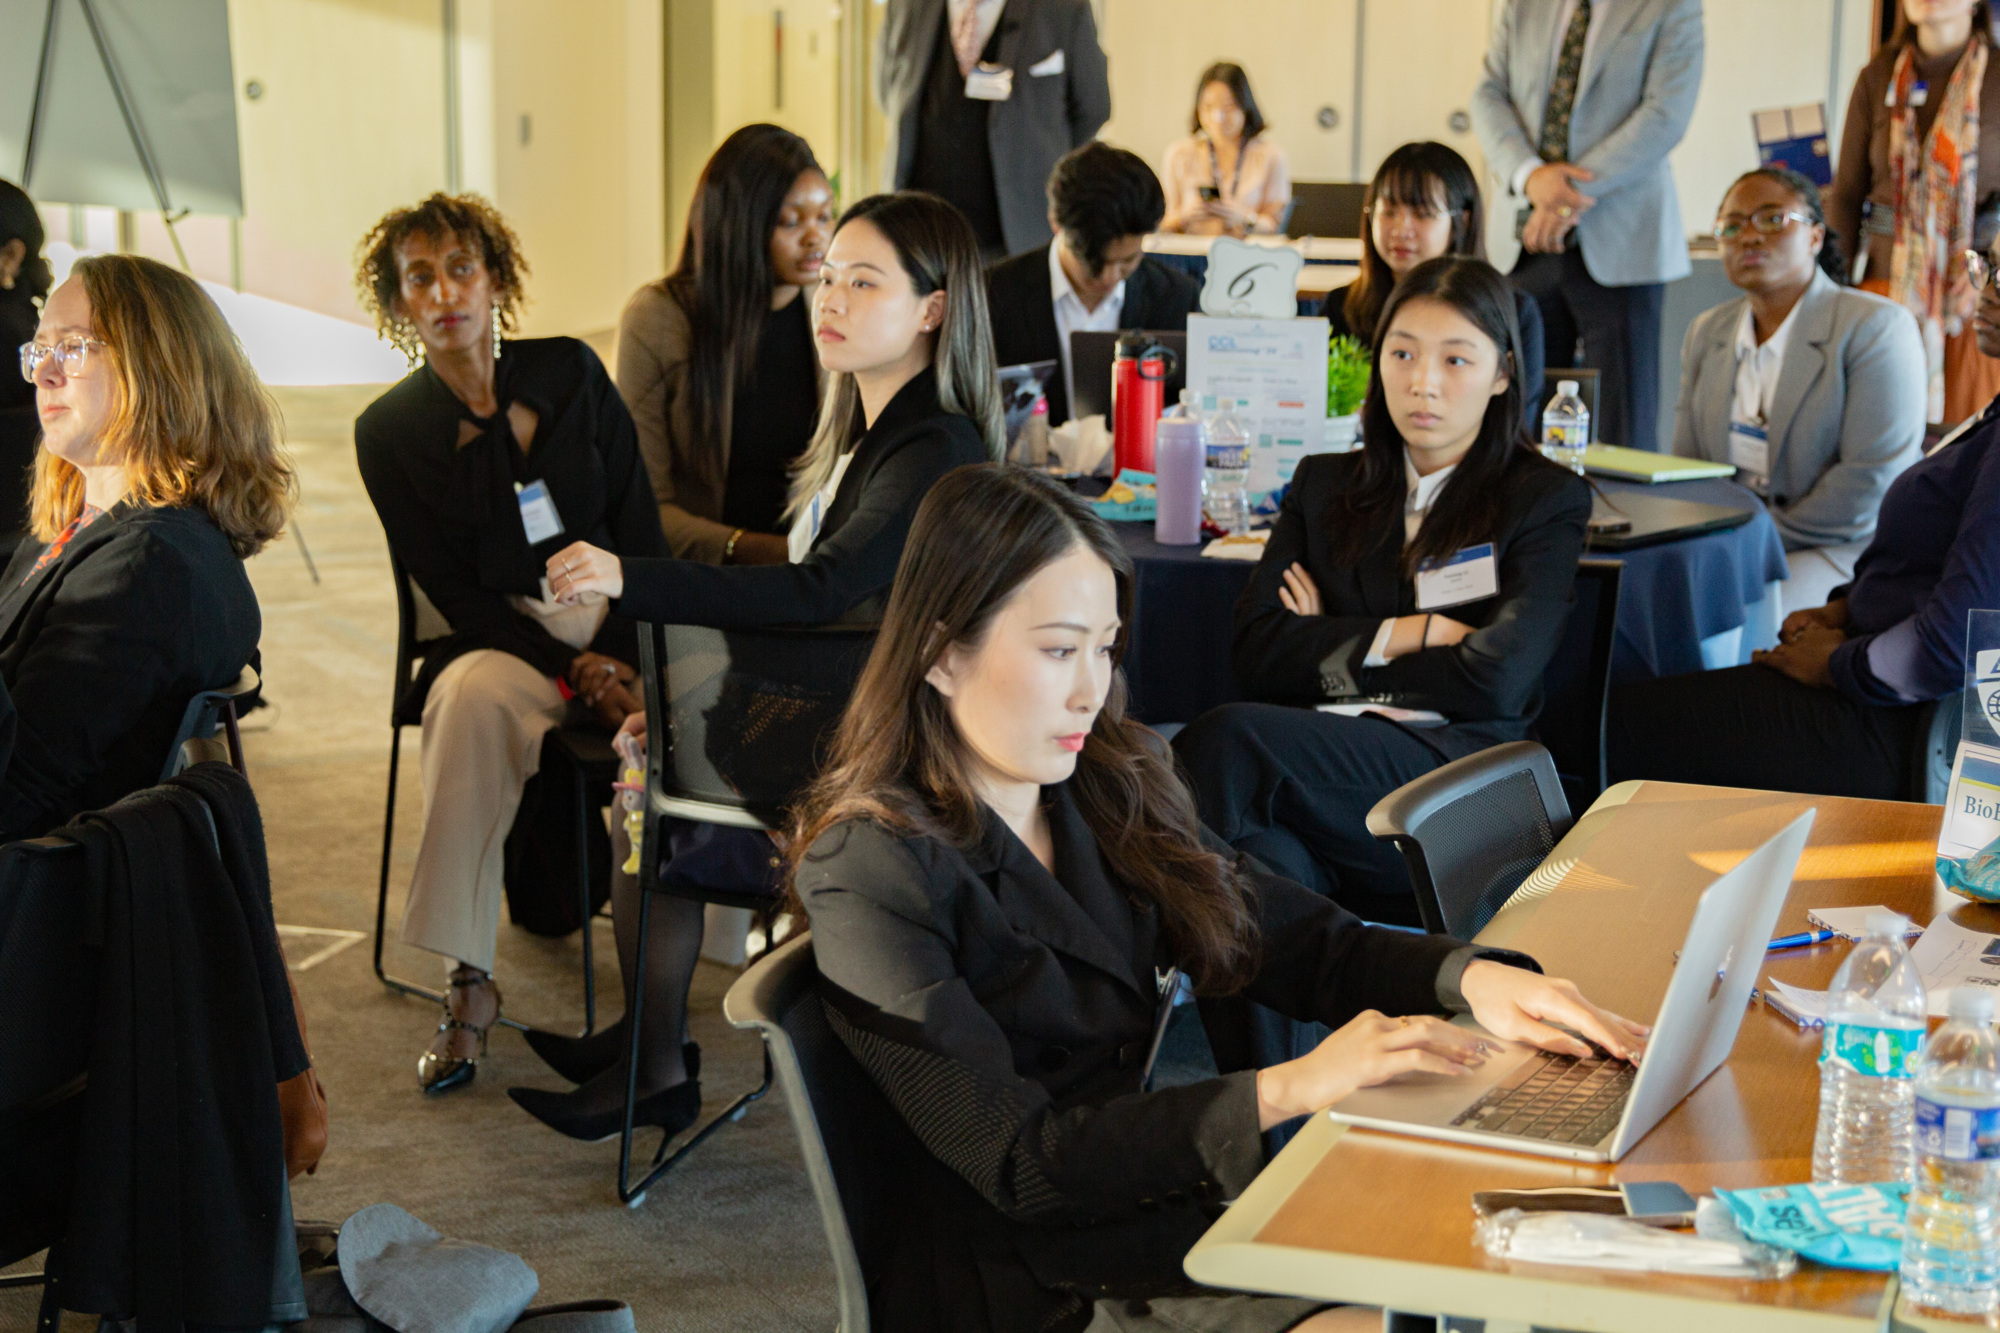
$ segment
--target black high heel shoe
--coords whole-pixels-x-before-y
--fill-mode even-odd
[[[585,1142],[602,1142],[619,1136],[622,1123],[622,1107],[596,1112],[576,1111],[569,1105],[576,1095],[523,1087],[508,1088],[508,1096],[530,1115],[561,1134]],[[663,1129],[669,1139],[693,1126],[700,1117],[700,1085],[693,1077],[638,1100],[634,1110],[633,1128],[654,1127]]]
[[[625,1053],[628,1037],[627,1021],[622,1017],[611,1025],[586,1037],[576,1037],[535,1029],[524,1034],[527,1044],[553,1071],[571,1083],[582,1084],[615,1066]],[[682,1048],[686,1075],[691,1080],[699,1078],[701,1053],[698,1043],[689,1041]]]
[[[451,1012],[449,991],[444,1004],[444,1018],[430,1048],[421,1055],[418,1064],[419,1086],[426,1095],[441,1095],[473,1082],[480,1059],[485,1055],[488,1033],[493,1022],[497,1022],[501,1011],[501,993],[489,975],[470,968],[461,968],[452,973],[450,986],[468,989],[482,984],[492,988],[495,1004],[494,1018],[483,1027],[459,1019]],[[474,1056],[460,1058],[450,1055],[450,1034],[458,1029],[475,1034],[478,1045]]]

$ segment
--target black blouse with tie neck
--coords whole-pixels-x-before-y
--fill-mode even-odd
[[[664,556],[666,545],[631,418],[597,355],[578,339],[556,338],[506,341],[496,368],[496,413],[487,419],[474,416],[428,365],[420,367],[368,407],[355,424],[359,468],[395,554],[451,626],[452,636],[426,656],[418,697],[448,662],[470,650],[488,648],[509,652],[552,676],[561,676],[578,653],[508,601],[509,596],[540,597],[547,556],[579,539],[626,557]],[[545,483],[563,531],[533,544],[529,542],[515,488],[538,481]],[[589,649],[636,665],[636,626],[613,613]],[[526,451],[516,441],[506,410],[515,402],[533,411],[537,423]],[[460,445],[461,422],[470,422],[478,434]]]

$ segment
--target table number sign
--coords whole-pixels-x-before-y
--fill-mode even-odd
[[[1961,737],[1955,756],[1936,855],[1936,872],[1940,883],[1954,892],[1979,901],[2000,902],[2000,611],[1974,610],[1968,613],[1966,668]]]
[[[1297,282],[1305,257],[1295,248],[1252,244],[1226,237],[1217,239],[1209,253],[1205,280],[1199,303],[1204,314],[1220,317],[1282,319],[1297,314]]]

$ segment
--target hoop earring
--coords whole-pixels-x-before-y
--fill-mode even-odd
[[[496,304],[492,311],[492,345],[493,357],[496,362],[500,359],[502,348],[502,321],[500,312]]]

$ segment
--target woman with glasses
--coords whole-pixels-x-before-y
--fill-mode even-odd
[[[1443,143],[1427,141],[1402,145],[1387,156],[1364,193],[1361,272],[1354,282],[1328,293],[1319,312],[1329,320],[1331,336],[1350,336],[1366,347],[1372,345],[1378,319],[1396,283],[1418,264],[1447,255],[1484,259],[1482,199],[1474,172],[1459,153]],[[1521,352],[1521,385],[1526,419],[1532,429],[1539,417],[1545,360],[1543,323],[1538,302],[1517,288],[1514,297]]]
[[[2000,388],[2000,363],[1982,355],[1970,326],[1976,298],[1960,259],[1968,248],[1984,250],[2000,235],[2000,69],[1988,68],[1996,52],[1989,0],[1898,0],[1896,31],[1857,76],[1840,142],[1840,160],[1828,198],[1829,222],[1845,249],[1865,260],[1861,286],[1906,306],[1919,321],[1926,356],[1928,421],[1954,425],[1980,410]]]
[[[1729,279],[1746,294],[1699,315],[1686,333],[1672,452],[1736,466],[1736,480],[1763,497],[1784,542],[1790,574],[1783,586],[1784,611],[1821,606],[1833,588],[1848,581],[1876,526],[1877,510],[1890,483],[1919,456],[1923,433],[1924,346],[1910,312],[1885,298],[1842,286],[1838,243],[1828,232],[1817,189],[1801,175],[1783,168],[1759,168],[1739,177],[1724,197],[1713,229]]]
[[[255,654],[261,631],[260,611],[242,563],[280,533],[294,488],[293,473],[278,452],[278,414],[217,307],[190,277],[149,259],[115,254],[82,258],[43,306],[32,340],[20,349],[21,374],[32,384],[42,436],[31,483],[31,539],[20,544],[0,580],[0,674],[15,713],[0,726],[14,741],[0,784],[0,841],[33,836],[157,782],[192,695],[234,683]]]

